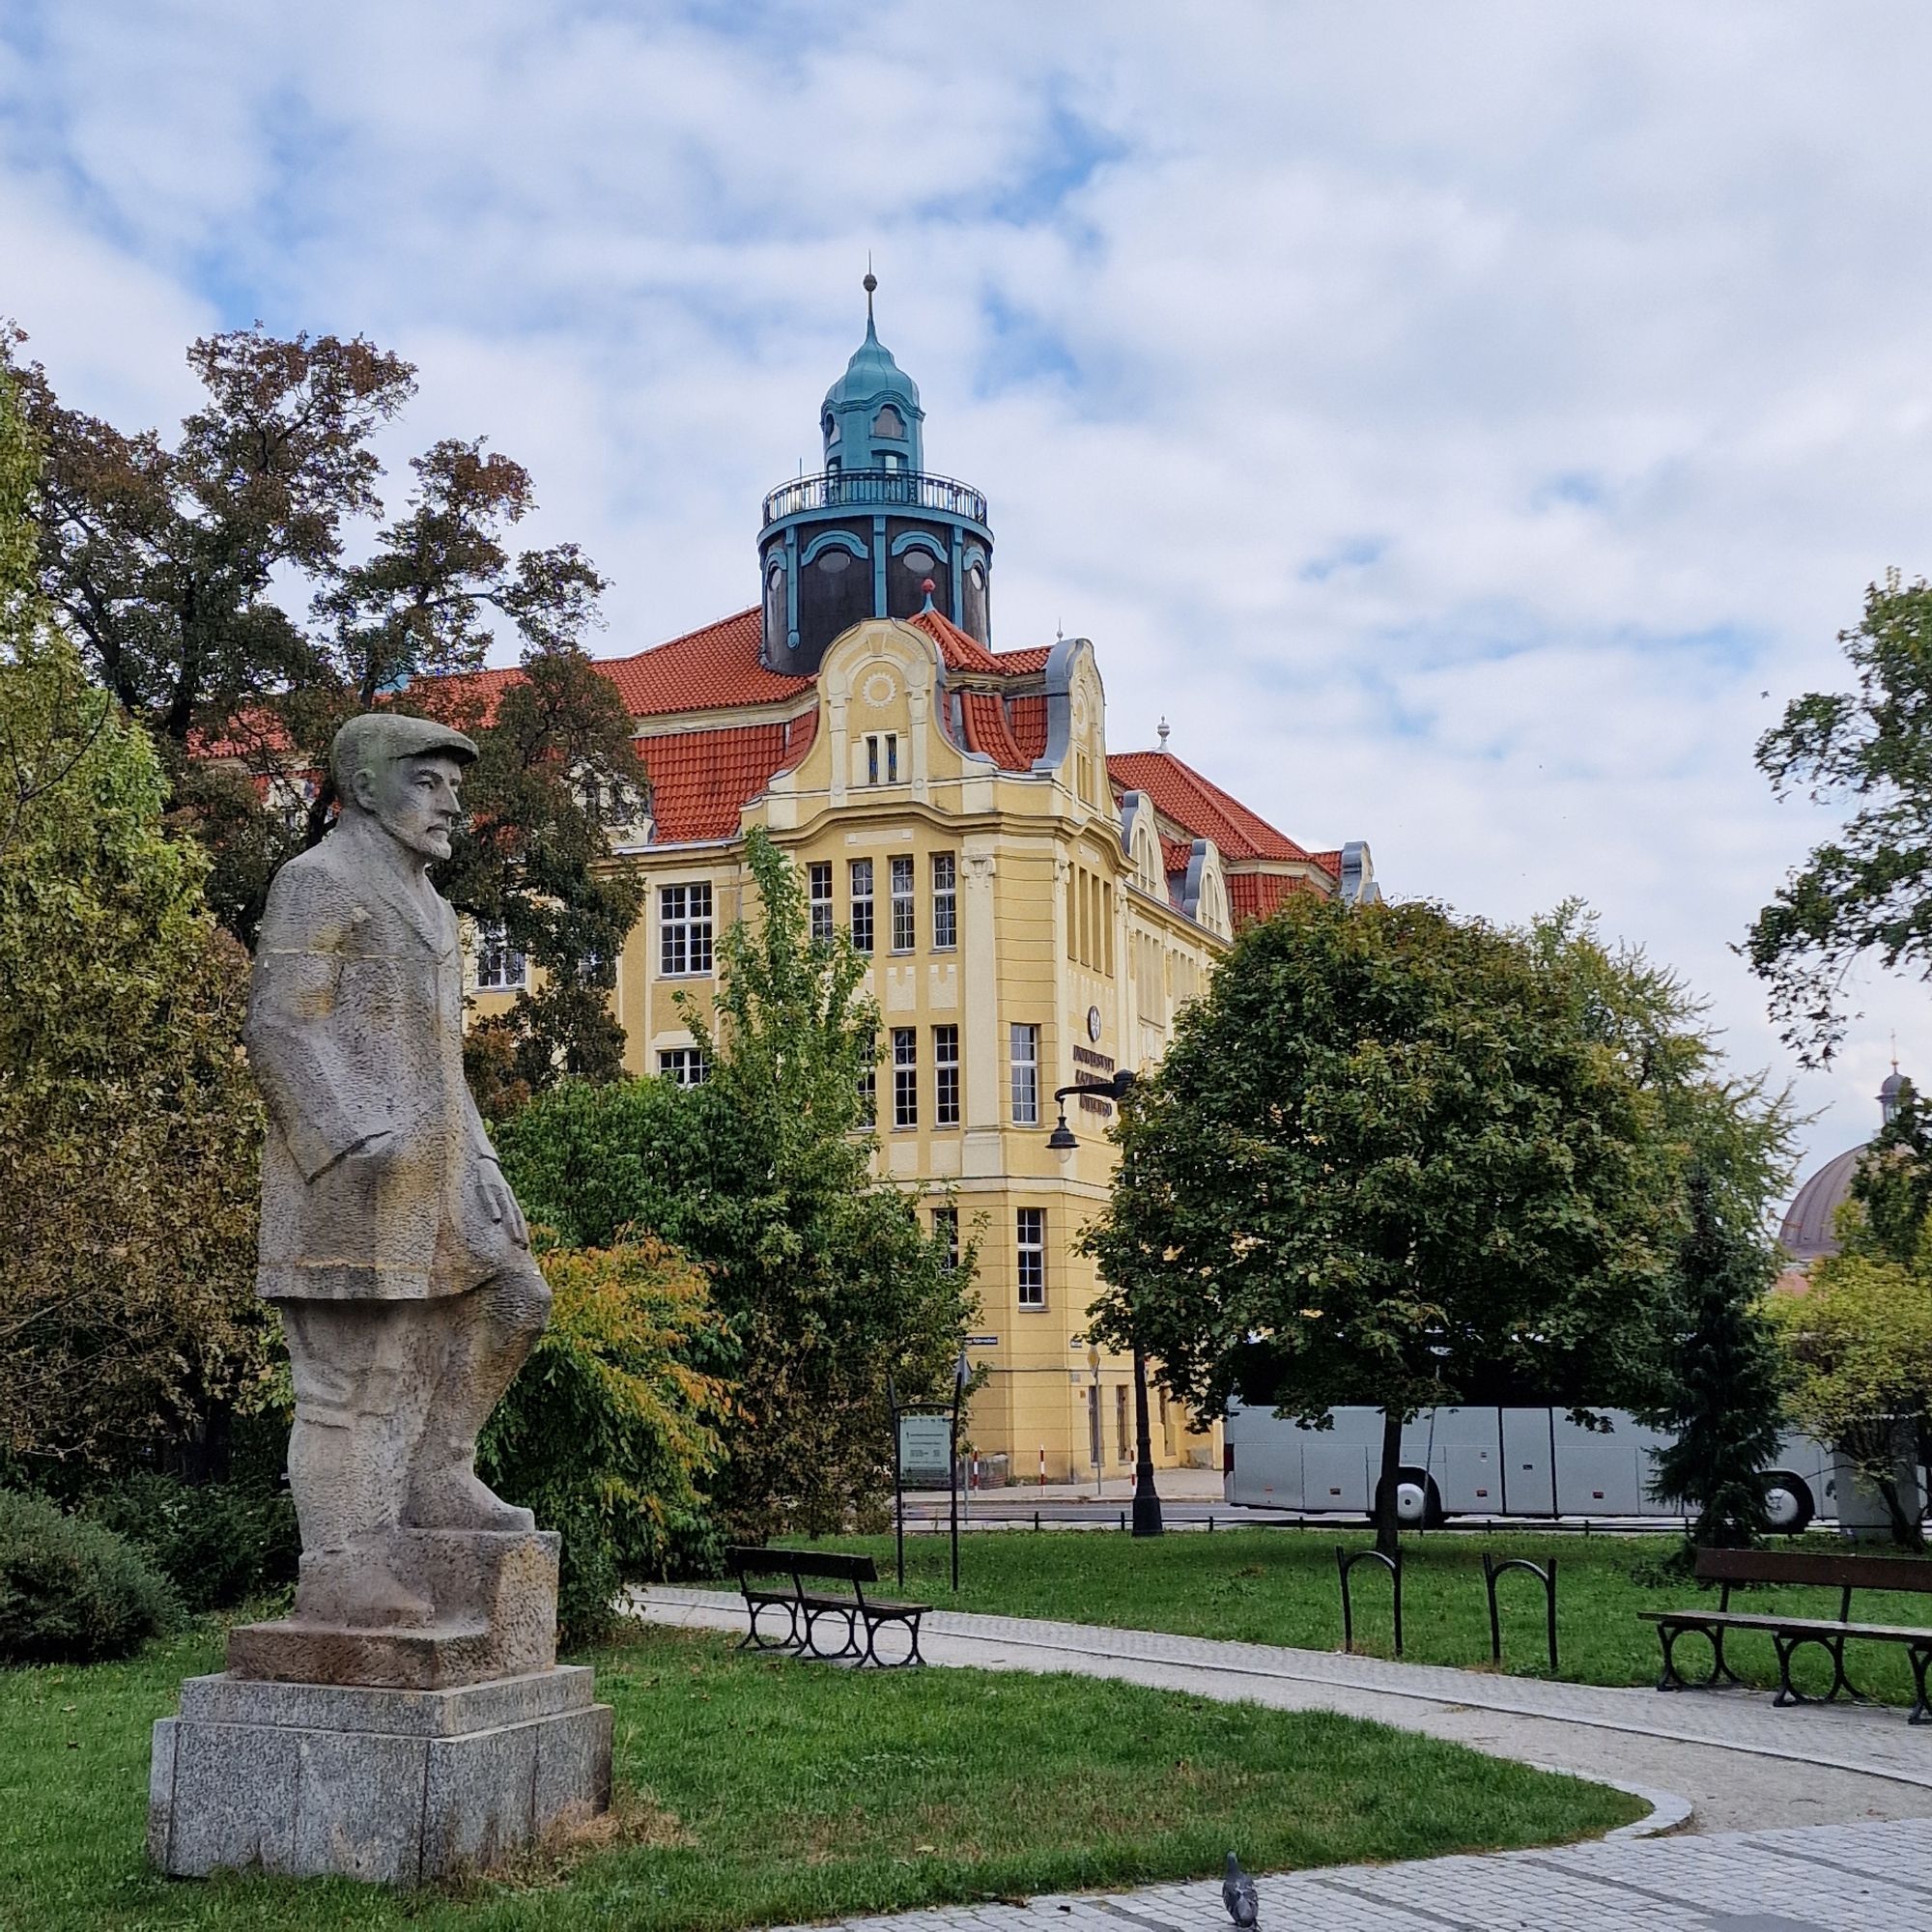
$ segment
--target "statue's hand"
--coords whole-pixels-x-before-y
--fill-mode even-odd
[[[528,1229],[513,1191],[494,1163],[486,1163],[482,1170],[482,1192],[494,1220],[504,1227],[517,1246],[527,1248],[529,1244]]]

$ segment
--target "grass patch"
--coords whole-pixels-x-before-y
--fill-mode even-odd
[[[151,1721],[174,1710],[181,1677],[218,1667],[218,1635],[205,1627],[122,1664],[0,1672],[0,1923],[11,1932],[167,1932],[167,1928],[561,1928],[592,1923],[700,1932],[1075,1888],[1133,1885],[1217,1872],[1230,1845],[1258,1870],[1557,1842],[1605,1831],[1642,1810],[1627,1796],[1389,1729],[1321,1714],[1274,1712],[1088,1679],[944,1669],[881,1675],[733,1653],[726,1639],[651,1628],[593,1656],[600,1696],[616,1707],[616,1776],[627,1796],[612,1825],[581,1844],[530,1859],[504,1879],[403,1897],[342,1882],[162,1881],[141,1851]]]
[[[947,1537],[907,1537],[907,1593],[943,1607],[1336,1651],[1343,1634],[1334,1548],[1371,1547],[1367,1531],[1250,1528],[1137,1540],[1112,1531],[985,1531],[962,1539],[961,1590],[955,1600],[949,1587]],[[1656,1574],[1675,1545],[1664,1537],[1504,1534],[1483,1536],[1436,1531],[1404,1538],[1406,1661],[1490,1669],[1490,1634],[1481,1555],[1558,1557],[1559,1676],[1566,1681],[1611,1686],[1654,1686],[1660,1670],[1660,1641],[1637,1611],[1717,1605],[1718,1591]],[[1548,1677],[1544,1589],[1535,1577],[1514,1573],[1498,1580],[1506,1673]],[[1870,1697],[1909,1705],[1912,1676],[1902,1646],[1852,1643],[1847,1652],[1851,1679]],[[1389,1581],[1379,1566],[1360,1565],[1353,1572],[1356,1650],[1392,1656]],[[1733,1609],[1836,1618],[1836,1590],[1779,1587],[1733,1591]],[[1855,1621],[1932,1629],[1932,1595],[1859,1591],[1852,1601]],[[1747,1681],[1772,1689],[1778,1681],[1769,1634],[1731,1633],[1726,1659]],[[1798,1688],[1823,1694],[1832,1674],[1822,1652],[1807,1647],[1793,1660]],[[893,1577],[892,1538],[841,1540],[875,1554],[883,1577]],[[1679,1641],[1680,1666],[1701,1673],[1709,1650],[1693,1635]],[[1842,1541],[1826,1536],[1815,1547],[1842,1552]]]

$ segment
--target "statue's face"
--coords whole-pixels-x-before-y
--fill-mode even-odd
[[[355,801],[398,841],[427,861],[447,859],[451,852],[451,836],[461,817],[459,792],[464,769],[457,759],[444,755],[433,754],[384,760],[357,773],[355,782]]]

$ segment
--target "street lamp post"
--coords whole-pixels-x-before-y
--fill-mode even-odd
[[[1164,1527],[1152,1463],[1145,1351],[1136,1337],[1132,1350],[1136,1434],[1136,1464],[1131,1521],[1132,1534],[1137,1537],[1162,1535]],[[1104,1096],[1118,1104],[1132,1087],[1135,1076],[1123,1068],[1106,1082],[1081,1082],[1056,1090],[1053,1097],[1060,1110],[1057,1122],[1046,1145],[1056,1152],[1066,1153],[1077,1150],[1079,1142],[1067,1124],[1065,1102],[1067,1095],[1089,1094]]]

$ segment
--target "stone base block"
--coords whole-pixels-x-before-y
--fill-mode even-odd
[[[311,1558],[303,1557],[304,1579],[295,1614],[286,1621],[237,1626],[228,1634],[228,1665],[235,1677],[299,1684],[439,1690],[549,1670],[555,1661],[555,1608],[560,1543],[557,1533],[398,1530],[384,1544],[384,1560],[397,1579],[435,1605],[436,1621],[424,1629],[355,1629],[306,1606]]]
[[[560,1665],[537,1673],[454,1689],[420,1690],[244,1680],[229,1673],[185,1681],[180,1717],[158,1720],[154,1729],[149,1822],[149,1854],[171,1876],[204,1876],[222,1866],[295,1876],[335,1875],[404,1886],[491,1865],[549,1833],[601,1814],[610,1804],[612,1712],[592,1699],[592,1670]]]

